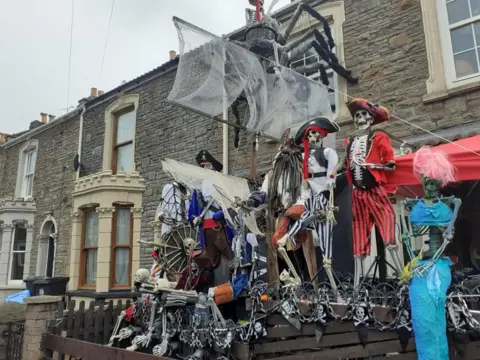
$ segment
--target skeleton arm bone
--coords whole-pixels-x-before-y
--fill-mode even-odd
[[[455,198],[454,200],[453,198],[454,209],[452,218],[448,226],[443,235],[444,239],[447,239],[449,242],[453,237],[453,230],[456,219],[457,219],[460,207],[461,207],[462,201],[460,198]]]

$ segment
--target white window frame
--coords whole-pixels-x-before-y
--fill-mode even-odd
[[[338,88],[338,74],[334,72],[332,68],[328,67],[328,64],[324,64],[326,65],[326,72],[329,79],[329,88],[336,89]],[[335,110],[333,113],[333,119],[331,120],[336,120],[338,116],[339,112],[339,95],[338,91],[333,91],[335,102]],[[317,61],[323,61],[316,52],[315,54],[307,56],[303,55],[303,59],[295,60],[291,65],[298,63],[302,60],[305,65],[306,60],[310,58],[315,57]],[[320,78],[321,74],[319,69],[316,73],[307,76],[307,78],[314,80],[321,81]],[[335,41],[335,36],[332,30],[332,36]],[[328,94],[329,98],[332,95],[330,91]],[[336,46],[333,50],[334,54]],[[334,85],[332,87],[332,81]]]
[[[27,264],[27,246],[28,230],[26,224],[22,224],[25,226],[25,250],[21,251],[17,250],[14,250],[15,240],[15,236],[18,224],[14,224],[13,230],[11,236],[12,236],[11,241],[9,259],[9,266],[7,276],[7,281],[8,285],[24,285],[23,279],[25,275],[25,268]],[[23,268],[23,274],[22,279],[18,280],[11,279],[12,275],[13,255],[13,254],[17,253],[25,253]]]
[[[444,100],[459,93],[480,88],[480,76],[474,76],[465,80],[451,81],[456,79],[449,25],[445,0],[420,0],[422,12],[429,76],[426,82],[427,93],[423,97],[423,102],[426,103]]]
[[[33,199],[33,191],[35,174],[37,154],[38,154],[38,140],[30,140],[24,144],[21,148],[19,152],[19,159],[17,171],[17,176],[16,189],[15,194],[17,199],[22,198],[25,200],[29,200]],[[27,173],[26,175],[28,154],[33,154],[33,163],[31,171],[28,175]],[[27,185],[26,180],[27,176],[31,177],[32,186],[31,188],[32,194],[26,194],[27,189]]]
[[[30,149],[24,153],[24,168],[23,172],[22,181],[21,198],[32,198],[33,190],[33,185],[35,170],[37,150],[35,149]],[[29,172],[28,167],[31,162],[31,167]],[[30,191],[29,190],[29,182],[31,182]]]
[[[476,50],[477,64],[479,68],[479,72],[459,78],[456,75],[453,50],[451,38],[451,30],[479,21],[480,21],[480,15],[475,16],[450,25],[448,19],[447,2],[451,2],[455,0],[437,0],[439,6],[437,6],[438,18],[441,35],[442,47],[442,53],[445,64],[446,84],[448,89],[474,82],[480,80],[480,64],[478,52]],[[476,49],[480,44],[476,44],[475,34],[474,36],[474,45]],[[469,8],[471,3],[468,0]]]
[[[335,42],[334,51],[341,65],[345,66],[343,31],[343,25],[345,21],[345,12],[344,1],[334,1],[318,5],[313,8],[326,18],[332,18],[330,25]],[[336,110],[333,118],[338,121],[350,120],[351,116],[346,105],[348,100],[347,89],[347,81],[343,78],[334,73],[335,93]],[[290,39],[297,37],[302,32],[307,29],[322,27],[322,24],[304,11],[291,34]],[[327,69],[327,74],[333,69]],[[285,21],[288,22],[291,16]]]

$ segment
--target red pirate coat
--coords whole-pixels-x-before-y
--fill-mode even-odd
[[[367,148],[367,155],[365,159],[365,163],[382,164],[384,165],[389,164],[394,164],[394,152],[388,135],[381,131],[375,131],[368,137]],[[350,168],[350,150],[353,139],[353,137],[349,138],[345,139],[344,144],[346,151],[345,161],[346,163],[346,172],[348,183],[352,186],[353,180]],[[375,179],[378,184],[386,183],[386,176],[384,170],[376,169],[369,169],[369,171]]]

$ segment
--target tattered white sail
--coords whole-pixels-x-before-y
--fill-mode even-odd
[[[201,190],[203,181],[208,179],[214,185],[213,188],[212,196],[220,205],[227,219],[233,223],[233,221],[228,213],[227,209],[232,207],[232,201],[237,197],[243,200],[247,200],[250,193],[248,184],[246,179],[231,176],[182,162],[170,159],[165,159],[161,161],[163,170],[171,175],[177,181],[192,189]],[[251,233],[258,235],[263,235],[258,228],[254,215],[246,215],[245,223]]]
[[[225,104],[230,106],[243,91],[249,105],[248,119],[244,125],[252,132],[265,134],[279,139],[286,128],[295,128],[316,116],[332,117],[332,113],[327,88],[317,81],[308,78],[288,68],[278,66],[276,73],[267,74],[264,62],[255,54],[225,39],[218,37],[175,17],[174,22],[177,29],[180,45],[180,58],[174,85],[167,99],[183,106],[210,116],[216,116],[222,113]]]

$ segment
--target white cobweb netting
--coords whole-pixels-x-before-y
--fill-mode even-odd
[[[226,218],[233,224],[234,223],[229,214],[227,209],[232,207],[231,201],[235,200],[235,196],[239,197],[242,201],[248,199],[250,192],[247,180],[206,169],[193,165],[181,162],[171,159],[163,159],[161,162],[163,170],[171,175],[177,181],[183,184],[193,190],[201,190],[204,180],[210,181],[213,185],[212,197],[218,202],[222,209]],[[247,215],[245,219],[245,224],[252,233],[256,235],[263,235],[258,228],[254,215]]]
[[[273,65],[247,50],[222,38],[218,37],[174,17],[180,44],[180,58],[174,85],[168,97],[169,100],[210,116],[216,116],[222,113],[225,105],[230,106],[244,91],[249,107],[245,125],[249,131],[268,135],[279,139],[286,128],[295,128],[316,116],[332,117],[332,113],[327,88],[320,83],[284,67],[279,67],[275,74],[266,74],[265,67]]]

